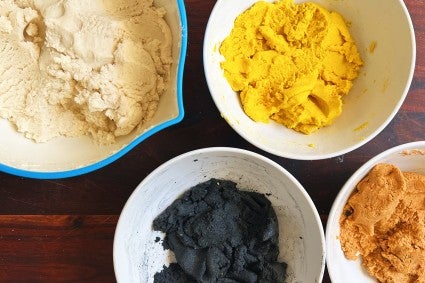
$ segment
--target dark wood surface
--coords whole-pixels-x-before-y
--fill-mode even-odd
[[[375,138],[357,150],[339,157],[318,161],[296,161],[274,156],[255,148],[241,138],[220,116],[210,96],[204,76],[202,61],[202,46],[205,27],[215,0],[185,0],[189,29],[189,40],[184,79],[184,95],[185,117],[182,122],[151,137],[115,163],[92,173],[77,177],[59,180],[33,180],[0,173],[0,282],[115,282],[112,258],[112,248],[114,232],[119,215],[126,201],[134,189],[151,171],[164,162],[182,153],[199,148],[215,146],[239,147],[260,153],[278,162],[299,180],[311,196],[325,224],[333,200],[344,183],[354,171],[373,156],[393,146],[412,141],[425,140],[425,30],[425,2],[421,0],[405,0],[414,24],[417,43],[417,59],[414,79],[409,93],[402,107],[391,123]],[[331,282],[326,273],[323,282]]]

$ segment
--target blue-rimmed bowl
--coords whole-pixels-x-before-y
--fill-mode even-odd
[[[182,85],[184,64],[187,46],[187,18],[183,0],[154,0],[155,4],[165,8],[167,12],[165,18],[171,29],[174,41],[173,48],[173,57],[175,61],[172,66],[170,87],[161,97],[157,111],[152,119],[141,128],[124,137],[120,137],[115,144],[104,146],[99,146],[93,143],[89,137],[69,138],[58,138],[45,143],[35,143],[19,134],[7,120],[0,120],[0,171],[20,176],[41,179],[49,179],[71,177],[91,172],[112,163],[149,137],[158,132],[181,121],[184,115],[182,92]]]

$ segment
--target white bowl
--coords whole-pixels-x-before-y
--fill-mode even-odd
[[[365,177],[372,168],[378,163],[388,163],[396,165],[403,171],[410,171],[425,174],[425,141],[419,141],[400,145],[385,151],[373,158],[359,168],[346,182],[337,196],[332,206],[327,223],[326,230],[327,267],[331,279],[333,283],[368,283],[377,282],[362,268],[360,258],[354,261],[346,259],[341,248],[340,242],[338,238],[340,229],[339,220],[345,205],[352,192],[355,188],[358,182]]]
[[[289,282],[321,282],[323,277],[325,262],[324,239],[323,228],[317,211],[312,201],[300,183],[289,173],[283,168],[274,162],[258,154],[241,149],[220,147],[201,149],[189,152],[174,158],[160,166],[144,179],[135,190],[127,202],[120,216],[115,233],[113,251],[113,259],[116,278],[119,283],[146,282],[153,282],[153,275],[162,269],[163,265],[169,262],[170,252],[163,249],[161,242],[155,243],[156,237],[163,237],[163,233],[152,230],[152,221],[158,215],[185,191],[198,184],[213,178],[227,179],[236,182],[239,188],[244,188],[266,194],[274,207],[279,220],[279,241],[280,253],[279,260],[283,260],[288,263]]]
[[[235,18],[257,1],[253,0],[217,0],[208,22],[204,40],[203,55],[205,74],[211,95],[221,115],[238,134],[254,145],[270,153],[287,158],[306,160],[314,160],[334,157],[356,149],[369,141],[384,129],[400,108],[408,92],[414,71],[416,54],[416,44],[412,23],[404,2],[400,0],[315,0],[314,2],[339,13],[350,23],[350,31],[356,43],[364,63],[363,67],[350,92],[344,97],[342,114],[330,126],[322,128],[310,135],[305,135],[273,122],[267,124],[254,122],[242,110],[238,95],[232,90],[224,76],[220,64],[224,59],[219,52],[219,46],[232,30]],[[376,49],[371,53],[368,47],[376,41]],[[295,4],[306,1],[295,0]]]
[[[165,8],[167,12],[165,18],[169,24],[174,41],[172,53],[175,60],[172,65],[170,87],[161,97],[157,111],[152,119],[141,128],[123,137],[118,138],[116,143],[106,146],[97,146],[89,137],[69,138],[57,138],[45,143],[36,143],[25,138],[22,134],[18,133],[8,121],[0,119],[0,171],[25,177],[49,179],[69,177],[84,174],[100,168],[118,159],[151,135],[181,121],[184,115],[182,91],[183,71],[187,45],[187,19],[183,0],[154,0],[154,4]]]

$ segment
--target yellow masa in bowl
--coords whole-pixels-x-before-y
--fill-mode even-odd
[[[226,78],[234,91],[239,92],[242,105],[246,114],[255,121],[267,123],[271,119],[290,128],[305,134],[309,134],[332,123],[342,112],[342,97],[349,92],[363,62],[342,16],[338,13],[329,11],[317,4],[309,2],[295,5],[292,0],[271,3],[259,1],[237,17],[230,35],[221,44],[220,51],[226,60],[221,63]]]

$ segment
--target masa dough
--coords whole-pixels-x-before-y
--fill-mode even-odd
[[[90,135],[100,144],[114,143],[116,137],[128,134],[139,125],[151,118],[156,110],[160,97],[167,87],[172,60],[171,51],[172,41],[170,29],[164,19],[165,9],[154,7],[152,0],[131,0],[127,1],[105,0],[80,1],[76,0],[0,0],[0,117],[10,120],[25,136],[38,142],[44,142],[59,136],[73,136]]]
[[[331,12],[312,2],[294,4],[293,0],[283,0],[272,3],[260,1],[237,17],[230,35],[223,42],[220,47],[220,52],[225,58],[221,65],[225,76],[234,91],[239,92],[242,105],[246,114],[255,121],[267,123],[271,119],[292,129],[307,134],[330,124],[342,113],[342,97],[349,92],[363,62],[342,16],[335,12]]]
[[[375,166],[367,176],[357,185],[357,189],[349,199],[340,220],[340,242],[345,255],[349,259],[355,259],[360,255],[362,259],[362,264],[368,272],[380,282],[395,283],[402,283],[425,282],[425,175],[411,172],[401,172],[399,168],[393,165],[383,163]]]

